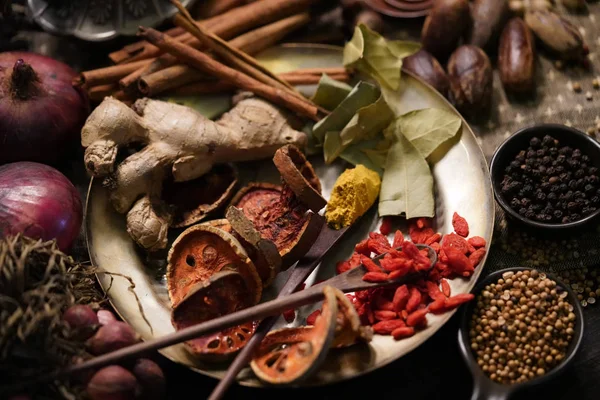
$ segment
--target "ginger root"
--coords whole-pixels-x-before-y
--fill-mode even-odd
[[[85,149],[84,161],[87,171],[94,177],[103,177],[105,186],[110,189],[110,200],[116,211],[123,214],[127,213],[127,230],[134,241],[140,246],[150,251],[166,248],[168,228],[172,221],[167,207],[162,207],[160,199],[163,183],[170,173],[176,182],[193,180],[208,172],[215,164],[256,160],[272,157],[278,148],[287,144],[293,144],[304,149],[307,139],[306,134],[293,128],[294,120],[282,110],[264,100],[254,97],[243,99],[216,121],[208,119],[189,107],[147,98],[137,100],[131,108],[122,102],[108,96],[89,116],[82,130],[81,141]],[[128,145],[144,145],[142,150],[128,156],[120,165],[115,165],[119,149]]]

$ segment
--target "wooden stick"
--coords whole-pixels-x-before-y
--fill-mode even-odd
[[[311,16],[307,13],[301,13],[259,28],[237,37],[229,42],[230,46],[234,47],[251,55],[255,54],[275,44],[292,31],[309,22]],[[146,75],[138,79],[138,89],[141,94],[145,96],[153,96],[166,91],[177,88],[188,83],[201,81],[205,76],[196,69],[184,64],[180,64],[171,66],[155,72]]]
[[[104,84],[115,83],[121,78],[126,76],[131,73],[150,63],[150,60],[143,60],[126,64],[112,66],[83,72],[77,77],[73,83],[75,85],[84,85],[91,87]]]
[[[233,84],[240,89],[252,92],[257,95],[273,102],[274,104],[284,106],[293,111],[316,121],[320,120],[317,116],[318,108],[309,104],[288,92],[271,87],[217,61],[203,53],[162,33],[151,28],[147,28],[141,27],[138,34],[164,51],[174,55],[186,63],[206,73]]]

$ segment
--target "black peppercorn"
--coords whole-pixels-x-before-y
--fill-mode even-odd
[[[557,197],[556,193],[552,192],[547,195],[547,200],[553,202],[556,200],[557,200],[558,196]]]
[[[537,192],[536,191],[535,197],[536,195],[536,200],[542,202],[546,200],[546,194],[541,191]]]
[[[521,215],[525,215],[527,213],[527,209],[524,207],[523,207],[519,209],[519,214]]]
[[[540,147],[541,143],[542,143],[539,138],[535,137],[534,136],[531,140],[530,138],[530,146],[534,148],[536,148]]]
[[[542,143],[543,146],[547,146],[549,147],[554,145],[555,143],[555,142],[554,138],[549,135],[545,135],[543,138]]]
[[[553,217],[558,220],[562,219],[563,213],[561,210],[555,210],[553,213]]]

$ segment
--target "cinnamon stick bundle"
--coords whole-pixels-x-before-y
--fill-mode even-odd
[[[139,30],[138,35],[142,37],[165,52],[169,52],[184,62],[208,74],[231,84],[240,89],[249,91],[274,103],[286,107],[292,111],[317,121],[318,107],[309,104],[298,97],[285,91],[271,87],[241,72],[227,66],[217,61],[205,54],[154,29],[141,27]]]
[[[89,87],[105,84],[115,83],[120,79],[150,63],[150,60],[142,60],[140,61],[107,67],[83,72],[77,77],[73,83],[76,85],[85,85]]]
[[[251,2],[253,0],[206,0],[201,2],[195,7],[193,7],[191,12],[195,17],[202,18],[209,18],[221,14],[234,8]]]

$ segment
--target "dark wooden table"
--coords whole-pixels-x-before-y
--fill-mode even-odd
[[[458,313],[427,342],[403,358],[367,375],[334,385],[308,389],[257,389],[235,386],[230,389],[227,398],[235,399],[244,398],[279,399],[289,397],[293,398],[320,399],[347,398],[396,399],[400,398],[415,399],[466,399],[471,396],[472,380],[469,372],[459,353],[457,341],[458,323]],[[582,347],[573,364],[564,374],[542,388],[517,394],[514,399],[531,397],[549,399],[569,399],[573,398],[595,400],[600,397],[600,307],[592,306],[585,310],[585,333]],[[106,62],[106,54],[122,44],[119,40],[98,44],[86,43],[72,39],[60,38],[37,32],[21,32],[20,37],[27,41],[30,49],[59,58],[78,69],[84,69],[91,65],[101,65]],[[167,376],[169,399],[206,398],[216,384],[216,380],[192,372],[161,357],[157,357]],[[61,170],[75,182],[85,199],[87,180],[82,163],[82,154],[74,154],[72,159]],[[82,235],[75,256],[81,261],[88,260]]]

